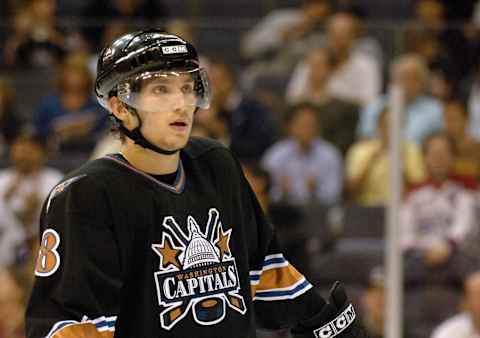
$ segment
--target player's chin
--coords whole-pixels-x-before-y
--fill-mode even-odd
[[[166,143],[164,147],[168,150],[175,150],[184,148],[187,144],[189,140],[189,134],[184,134],[186,135],[174,135],[170,137],[169,138],[165,143]]]

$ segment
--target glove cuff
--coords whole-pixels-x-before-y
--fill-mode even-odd
[[[349,304],[345,309],[345,310],[332,320],[328,323],[319,328],[313,330],[313,333],[316,338],[332,338],[338,335],[350,326],[354,322],[356,318],[356,314],[353,305]]]

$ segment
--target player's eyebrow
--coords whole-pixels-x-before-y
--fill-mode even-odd
[[[166,77],[156,77],[154,78],[146,79],[146,85],[163,84],[170,84],[172,80]],[[189,84],[194,82],[194,80],[190,77],[186,77],[185,79],[181,80],[182,84]]]

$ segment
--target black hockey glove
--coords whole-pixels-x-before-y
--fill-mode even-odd
[[[331,338],[335,337],[340,338],[368,338],[368,337],[357,316],[352,304],[349,303],[344,289],[339,282],[336,282],[330,291],[329,302],[322,308],[321,312],[310,319],[300,322],[296,327],[292,329],[292,334],[294,338]]]

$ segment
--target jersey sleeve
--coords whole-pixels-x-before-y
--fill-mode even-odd
[[[116,317],[120,311],[119,296],[123,283],[122,271],[115,233],[112,223],[112,215],[104,189],[87,175],[80,175],[69,179],[58,185],[53,189],[44,204],[40,221],[41,240],[35,268],[35,280],[26,313],[26,329],[28,338],[111,338],[114,334]]]
[[[277,329],[293,327],[301,321],[309,318],[320,312],[325,302],[317,293],[310,282],[286,259],[279,247],[273,227],[263,212],[249,184],[243,175],[241,175],[241,189],[243,194],[245,223],[248,227],[250,251],[249,272],[252,299],[254,300],[257,323],[261,326],[268,329]]]

